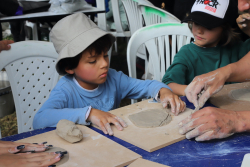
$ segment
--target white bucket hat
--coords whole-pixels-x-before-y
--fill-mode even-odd
[[[93,22],[85,15],[82,13],[77,13],[66,17],[57,22],[52,29],[50,33],[50,38],[59,56],[57,60],[56,67],[57,72],[61,75],[65,75],[65,71],[61,71],[58,67],[58,62],[62,59],[67,58],[74,57],[81,53],[83,51],[95,41],[103,36],[108,34],[113,44],[114,40],[115,42],[115,37],[112,35],[102,30]]]

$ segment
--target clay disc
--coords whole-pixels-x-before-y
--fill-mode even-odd
[[[151,110],[147,110],[134,114],[128,116],[130,117],[128,117],[133,124],[138,127],[145,128],[151,128],[160,127],[166,125],[171,122],[172,118],[170,114],[167,112],[161,109],[149,109]]]
[[[235,100],[250,101],[250,89],[235,89],[237,90],[232,90],[230,93],[230,97]]]
[[[64,163],[68,161],[69,157],[69,151],[68,153],[64,155],[62,159],[58,162],[53,165],[59,166]],[[59,147],[53,147],[48,150],[44,152],[49,152],[64,151],[68,151],[64,149]]]

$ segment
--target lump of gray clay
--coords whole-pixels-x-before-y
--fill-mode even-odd
[[[172,121],[172,119],[171,115],[167,112],[161,109],[150,109],[148,110],[143,111],[130,115],[128,117],[133,124],[138,127],[143,128],[151,128],[160,127],[166,125]]]
[[[67,120],[63,119],[65,120],[60,120],[57,125],[56,130],[57,135],[58,135],[65,140],[71,143],[74,143],[82,140],[83,136],[83,135],[80,129],[79,130],[77,126],[76,126],[74,122]]]

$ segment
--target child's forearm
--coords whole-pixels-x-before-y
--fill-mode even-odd
[[[168,86],[172,89],[173,93],[175,93],[177,95],[181,96],[185,96],[185,90],[187,86],[188,85],[183,85],[175,83],[169,83]]]

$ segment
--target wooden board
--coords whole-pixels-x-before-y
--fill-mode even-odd
[[[170,167],[168,166],[157,163],[147,160],[140,158],[138,159],[129,165],[128,167]]]
[[[250,89],[250,83],[248,82],[244,82],[246,83],[241,83],[225,85],[222,90],[218,92],[218,93],[214,95],[209,99],[210,103],[211,103],[217,107],[224,109],[226,109],[236,111],[245,111],[250,109],[250,102],[246,101],[244,101],[236,100],[230,97],[230,93],[232,90],[239,89]]]
[[[69,160],[63,164],[58,166],[63,167],[71,167],[75,166],[94,167],[120,167],[128,165],[137,159],[141,157],[140,155],[120,145],[100,134],[85,126],[78,125],[79,129],[83,132],[83,140],[77,143],[72,144],[66,141],[57,135],[55,131],[56,130],[52,131],[27,138],[18,141],[16,142],[40,143],[46,141],[51,144],[55,147],[61,147],[69,152]]]
[[[185,135],[183,135],[179,134],[179,130],[178,123],[190,115],[193,110],[189,109],[186,109],[186,111],[182,113],[177,116],[174,116],[170,111],[170,109],[163,109],[162,105],[159,103],[148,103],[148,100],[146,100],[141,102],[130,105],[114,110],[110,111],[110,113],[114,114],[122,118],[128,125],[129,126],[122,131],[117,130],[113,125],[112,128],[113,132],[114,130],[114,136],[115,136],[123,140],[143,149],[149,152],[152,152],[159,149],[185,139]],[[170,113],[172,117],[172,121],[167,125],[161,127],[151,128],[141,128],[137,127],[129,120],[128,116],[132,114],[146,110],[149,109],[161,109],[166,110]]]
[[[242,162],[241,167],[249,167],[250,165],[250,153],[246,154],[245,154]]]

